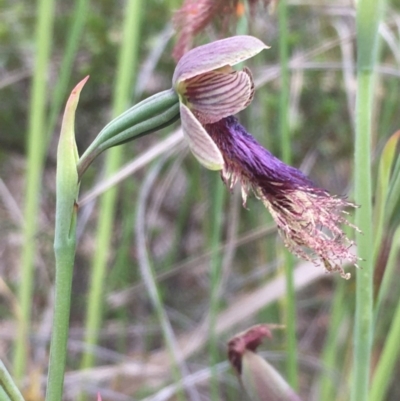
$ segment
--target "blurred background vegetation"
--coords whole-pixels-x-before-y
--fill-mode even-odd
[[[64,398],[75,399],[82,393],[93,399],[99,390],[104,401],[185,399],[182,383],[201,399],[241,400],[238,384],[226,361],[227,339],[256,323],[285,323],[284,248],[266,209],[253,197],[243,209],[238,187],[230,195],[217,174],[201,167],[181,142],[177,125],[124,146],[111,168],[105,154],[87,171],[81,185],[81,205],[78,226],[78,245],[74,276],[69,351]],[[170,87],[175,63],[171,55],[177,38],[171,22],[175,11],[182,6],[181,0],[112,0],[55,2],[44,0],[40,2],[0,0],[0,357],[17,377],[27,400],[42,400],[47,366],[53,296],[54,260],[52,245],[54,229],[56,148],[63,106],[72,87],[86,75],[90,75],[77,109],[76,134],[80,154],[111,118],[139,100]],[[306,172],[319,185],[338,195],[348,195],[352,200],[355,102],[355,8],[352,0],[291,0],[287,2],[288,86],[288,117],[291,163]],[[298,373],[298,392],[307,400],[348,400],[351,380],[352,340],[356,270],[348,266],[353,278],[347,282],[310,264],[294,259]],[[252,10],[245,1],[245,15],[237,11],[228,21],[217,14],[195,40],[195,45],[239,33],[253,34],[272,47],[246,63],[252,70],[257,88],[252,106],[240,114],[240,120],[259,141],[277,156],[282,156],[280,130],[281,86],[279,41],[282,35],[277,2],[252,2]],[[400,0],[391,0],[380,28],[381,45],[374,97],[373,143],[373,198],[379,198],[378,166],[384,144],[400,127],[399,99],[400,87]],[[399,214],[396,209],[398,194],[393,192],[382,239],[377,248],[375,289],[377,293],[388,268],[393,279],[399,271],[397,260]],[[379,360],[400,301],[398,280],[388,280],[376,320],[373,350],[373,372]],[[266,358],[284,374],[287,357],[284,329],[263,347]],[[400,400],[400,365],[396,348],[383,400]],[[92,193],[111,173],[120,177],[107,207],[101,195]],[[156,313],[149,296],[149,289],[142,276],[152,271],[164,309]],[[118,84],[118,74],[124,74],[124,64],[129,67],[125,84]],[[185,356],[184,364],[174,364],[177,351]],[[121,166],[131,166],[131,174],[121,177]],[[131,49],[133,60],[123,56],[123,47]],[[90,336],[86,330],[90,316],[94,316]],[[163,141],[175,134],[173,146]],[[171,326],[170,333],[160,322],[161,318]],[[41,53],[47,37],[48,53]],[[36,59],[43,60],[40,72]]]

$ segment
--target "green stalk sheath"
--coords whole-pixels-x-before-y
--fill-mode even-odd
[[[74,127],[75,119],[75,111],[78,103],[80,92],[89,77],[85,77],[73,90],[68,100],[63,119],[57,154],[56,201],[56,219],[54,248],[56,264],[55,295],[54,307],[53,328],[51,340],[49,369],[47,381],[46,401],[58,401],[62,400],[65,367],[66,363],[67,343],[68,338],[72,280],[76,245],[76,222],[77,212],[76,201],[78,193],[78,175],[76,166],[78,159],[78,154],[75,139]]]
[[[28,358],[28,336],[30,324],[33,285],[34,279],[33,272],[36,253],[36,244],[35,237],[37,230],[37,221],[44,156],[45,113],[47,93],[47,73],[51,48],[54,11],[54,0],[39,0],[37,4],[36,39],[36,55],[30,102],[29,122],[27,148],[26,190],[25,197],[22,258],[20,275],[21,279],[18,291],[18,297],[21,310],[21,317],[18,321],[16,342],[14,351],[13,372],[17,381],[21,380],[25,372],[26,362]]]
[[[290,134],[288,110],[289,108],[289,68],[288,64],[289,60],[288,31],[287,0],[280,0],[279,5],[279,31],[280,29],[279,42],[281,83],[280,98],[280,128],[281,150],[282,158],[285,163],[291,164],[291,157]],[[296,302],[293,273],[294,263],[292,255],[285,249],[284,256],[285,264],[286,286],[285,318],[287,349],[288,358],[287,359],[287,369],[288,381],[293,389],[297,389],[298,385],[297,339],[296,334]]]
[[[103,307],[103,291],[108,257],[112,235],[112,227],[115,209],[117,189],[113,188],[103,195],[101,200],[98,227],[96,241],[96,247],[97,251],[94,256],[92,267],[85,328],[85,342],[89,347],[97,344],[98,334],[102,319]],[[126,5],[126,10],[124,14],[123,41],[120,49],[117,76],[114,91],[113,115],[117,116],[125,110],[130,98],[132,82],[136,68],[139,49],[140,37],[139,30],[143,5],[141,0],[127,0]],[[106,176],[116,171],[121,164],[122,148],[115,148],[110,150],[106,160],[105,172]],[[86,351],[81,362],[81,367],[86,368],[94,365],[94,354]]]
[[[24,399],[5,366],[1,360],[0,361],[0,389],[4,390],[3,397],[0,394],[0,399],[4,398],[5,400],[6,396],[9,400],[14,401],[24,401]]]
[[[368,390],[373,330],[373,254],[371,168],[371,135],[373,91],[373,72],[377,57],[378,37],[378,28],[384,0],[360,0],[357,4],[357,84],[356,111],[355,166],[355,202],[361,206],[356,212],[355,224],[362,230],[362,234],[357,233],[356,237],[359,255],[362,259],[356,278],[356,309],[354,339],[354,354],[353,367],[354,371],[351,396],[352,401],[366,401],[368,397]]]

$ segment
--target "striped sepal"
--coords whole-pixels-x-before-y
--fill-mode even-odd
[[[212,71],[190,79],[185,82],[185,92],[183,95],[193,113],[197,116],[201,123],[207,124],[216,122],[224,118],[237,113],[246,108],[251,101],[254,95],[254,84],[250,73],[247,68],[242,71],[233,71],[228,73],[216,71]]]

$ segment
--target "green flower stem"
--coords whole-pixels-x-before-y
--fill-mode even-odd
[[[0,359],[0,389],[4,389],[4,393],[2,393],[7,397],[2,397],[0,395],[0,399],[5,399],[7,398],[12,401],[24,401],[24,399],[18,388],[10,375],[2,361]]]
[[[363,260],[359,262],[361,268],[357,270],[356,283],[356,314],[355,319],[353,373],[351,401],[366,401],[368,397],[368,387],[370,372],[370,367],[373,325],[373,236],[372,229],[371,150],[372,106],[373,96],[373,74],[378,52],[378,29],[384,3],[384,0],[359,0],[357,4],[357,87],[356,110],[355,167],[355,203],[363,206],[356,210],[355,223],[364,234],[356,234],[359,255]]]
[[[280,0],[279,5],[279,31],[280,29],[279,42],[281,83],[280,98],[280,131],[282,160],[287,164],[291,164],[291,155],[290,134],[288,110],[289,108],[289,68],[288,64],[289,60],[288,53],[289,53],[288,36],[288,11],[287,0]],[[294,265],[293,257],[289,252],[285,250],[284,255],[285,266],[286,284],[285,318],[286,334],[287,352],[288,356],[287,361],[287,375],[288,381],[292,388],[296,390],[298,386],[297,338],[296,335],[296,302],[293,273]]]
[[[169,125],[179,119],[179,100],[178,96],[173,89],[170,89],[154,95],[142,101],[116,118],[106,125],[81,157],[78,164],[78,173],[80,177],[95,158],[106,149],[132,140],[156,131]]]
[[[21,317],[18,321],[17,332],[14,352],[13,369],[14,378],[18,381],[23,377],[28,356],[28,338],[32,301],[32,290],[34,279],[33,273],[36,250],[36,243],[35,239],[37,228],[37,221],[44,156],[43,134],[45,130],[45,118],[46,100],[48,92],[46,80],[51,47],[54,10],[54,0],[39,0],[37,4],[36,37],[36,54],[31,93],[27,147],[26,187],[24,216],[22,257],[20,274],[21,280],[18,292],[18,297],[21,310]]]
[[[47,385],[46,401],[58,401],[62,399],[63,388],[66,359],[66,354],[69,326],[70,307],[71,301],[71,291],[75,254],[76,244],[75,237],[77,208],[74,208],[71,224],[71,231],[69,237],[63,238],[60,236],[56,237],[54,247],[56,260],[55,301],[54,299],[55,306],[53,322],[53,328],[51,340],[50,361]]]
[[[53,327],[50,350],[50,361],[47,382],[46,401],[57,401],[62,400],[65,367],[69,324],[72,279],[76,245],[76,224],[77,210],[76,201],[78,193],[78,176],[76,166],[78,159],[78,154],[75,141],[74,125],[75,119],[75,111],[78,103],[80,92],[88,77],[78,84],[71,94],[66,107],[63,120],[57,154],[56,199],[56,221],[54,247],[56,266],[55,293]]]
[[[100,204],[99,218],[96,239],[96,251],[92,263],[85,327],[85,344],[89,346],[97,345],[98,335],[103,315],[103,291],[110,247],[117,192],[117,188],[112,188],[102,196]],[[141,0],[127,0],[124,14],[123,37],[119,53],[118,67],[113,98],[113,115],[117,116],[124,111],[130,100],[131,89],[137,64],[140,40],[140,28],[141,16],[144,6]],[[148,110],[151,101],[160,98],[156,95],[140,103],[118,117],[105,127],[80,159],[78,166],[78,173],[80,177],[94,157],[109,147],[124,143],[134,138],[138,133],[143,134],[143,130],[150,132],[157,127],[163,126],[156,117],[152,120],[153,124],[148,125],[147,119],[159,113],[160,109],[154,107]],[[105,164],[105,177],[115,172],[120,167],[122,156],[122,148],[115,148],[108,153]],[[94,364],[94,353],[86,352],[83,356],[81,363],[81,368],[88,368]],[[161,108],[165,106],[165,102],[161,102]]]

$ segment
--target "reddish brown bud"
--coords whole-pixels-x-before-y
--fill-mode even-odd
[[[301,401],[298,395],[293,391],[289,385],[277,371],[267,362],[255,352],[257,348],[262,342],[265,337],[271,338],[270,326],[266,325],[257,325],[244,332],[237,335],[230,340],[228,344],[228,354],[229,360],[236,372],[240,382],[244,390],[252,401]]]

